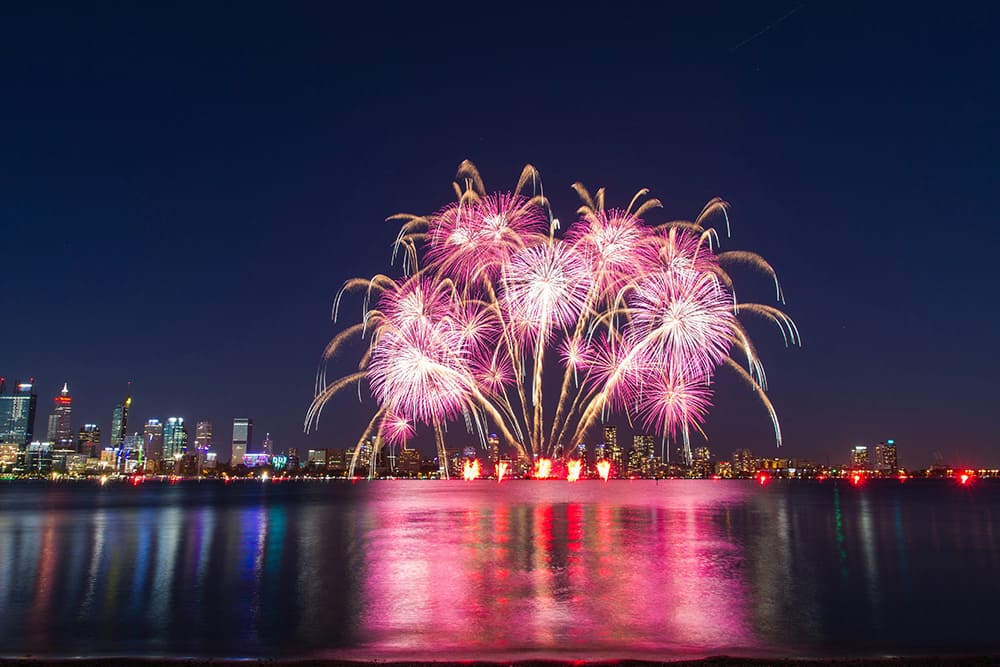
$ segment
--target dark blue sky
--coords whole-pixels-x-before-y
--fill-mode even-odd
[[[449,202],[455,166],[466,157],[477,163],[490,188],[510,188],[526,161],[538,166],[557,213],[567,221],[576,207],[571,182],[608,187],[609,202],[620,205],[644,185],[666,205],[655,221],[696,215],[705,201],[718,194],[732,203],[733,234],[724,247],[760,251],[777,269],[805,345],[786,351],[776,329],[753,323],[785,434],[783,454],[840,462],[851,445],[895,437],[903,465],[926,465],[937,449],[948,463],[1000,463],[994,414],[997,399],[992,249],[997,240],[1000,58],[995,42],[998,10],[987,3],[947,3],[934,8],[840,3],[720,3],[681,9],[617,2],[538,10],[521,5],[428,8],[357,3],[348,13],[330,4],[173,3],[156,7],[128,3],[8,6],[0,26],[0,211],[4,256],[0,372],[9,379],[36,376],[41,398],[37,430],[43,431],[52,396],[67,379],[75,395],[74,426],[93,420],[106,427],[128,379],[134,380],[134,424],[151,417],[211,418],[226,457],[233,416],[253,416],[259,432],[271,431],[278,447],[345,446],[368,419],[349,394],[331,404],[316,436],[300,432],[319,354],[336,327],[329,322],[331,298],[346,278],[386,271],[394,228],[382,220],[396,211],[429,212]],[[723,375],[707,429],[712,447],[724,456],[739,446],[774,452],[768,419],[747,390]],[[739,298],[772,299],[766,278],[748,272],[736,274]]]

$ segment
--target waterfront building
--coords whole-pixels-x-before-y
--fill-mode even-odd
[[[64,468],[60,471],[74,477],[80,477],[86,474],[89,460],[89,456],[69,450],[61,461]],[[54,458],[58,455],[62,455],[63,449],[54,453]]]
[[[126,436],[118,452],[119,456],[119,470],[123,472],[129,473],[133,472],[142,466],[145,460],[144,449],[144,435],[135,433],[129,436]]]
[[[894,440],[891,439],[875,445],[875,469],[882,474],[893,475],[899,469],[896,446]]]
[[[17,463],[20,452],[20,448],[17,444],[9,443],[0,443],[0,471],[5,471],[15,466]]]
[[[26,383],[18,383],[14,393],[7,394],[4,390],[4,382],[0,378],[0,443],[16,444],[22,451],[28,446],[34,435],[34,426],[37,404],[37,396],[32,382]]]
[[[71,422],[72,398],[68,389],[68,383],[64,383],[64,387],[58,395],[54,397],[54,405],[53,410],[49,417],[47,434],[46,439],[54,443],[60,448],[68,448],[73,445]]]
[[[732,470],[733,477],[742,478],[752,477],[757,471],[755,459],[753,453],[748,449],[738,449],[733,454],[731,458]]]
[[[116,468],[117,460],[116,449],[109,447],[105,447],[100,453],[98,468],[101,472],[107,472],[112,471]]]
[[[702,446],[696,448],[693,453],[692,462],[692,472],[694,476],[704,478],[710,477],[714,472],[714,467],[712,462],[711,453],[708,447]]]
[[[327,449],[309,449],[307,452],[307,467],[317,471],[325,471],[327,467]]]
[[[171,417],[167,421],[163,429],[163,460],[168,465],[172,465],[179,461],[183,456],[186,450],[188,435],[183,418]]]
[[[603,441],[605,457],[610,458],[610,453],[617,445],[617,428],[613,425],[605,425],[603,431],[604,439]]]
[[[399,459],[399,464],[398,471],[401,476],[410,477],[416,477],[420,474],[421,460],[420,452],[415,449],[409,449],[404,447],[400,452]]]
[[[26,472],[47,475],[52,472],[53,456],[53,444],[50,442],[42,442],[36,441],[30,443],[27,447],[25,452],[24,465]]]
[[[82,454],[86,454],[90,457],[97,457],[100,446],[101,432],[99,427],[94,424],[86,424],[78,430],[77,445],[77,451]]]
[[[659,462],[656,456],[655,449],[655,441],[652,435],[638,434],[633,436],[633,450],[638,452],[639,456],[639,474],[645,478],[655,478],[657,471]]]
[[[250,453],[244,454],[242,461],[247,468],[251,468],[265,466],[270,463],[270,458],[268,454],[260,452],[256,453]]]
[[[249,418],[235,418],[233,422],[232,449],[231,464],[235,465],[243,463],[243,459],[252,446],[252,440],[253,420]]]
[[[852,469],[867,470],[869,467],[869,448],[865,445],[860,445],[852,448],[850,455],[850,466]]]
[[[330,473],[339,474],[345,474],[350,460],[350,455],[347,450],[338,448],[331,448],[327,450],[327,469]]]
[[[147,421],[143,433],[145,455],[147,460],[155,466],[163,461],[164,453],[164,427],[159,419],[152,418]]]
[[[487,442],[487,451],[490,461],[495,467],[500,459],[500,442],[498,436],[494,433],[489,435]],[[418,458],[418,468],[419,466],[419,456]]]
[[[604,439],[603,446],[603,458],[612,463],[611,477],[615,478],[623,478],[627,476],[627,470],[624,450],[619,446],[617,438],[617,428],[613,425],[606,425],[603,430]]]
[[[117,447],[121,445],[127,433],[128,416],[132,401],[130,395],[126,395],[125,399],[120,403],[116,405],[113,411],[112,420],[110,441],[111,447]]]
[[[213,437],[213,431],[211,421],[202,420],[197,422],[195,432],[195,446],[198,451],[205,450],[211,448]]]

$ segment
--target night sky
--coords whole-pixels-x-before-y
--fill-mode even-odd
[[[278,449],[350,445],[373,413],[349,391],[329,404],[317,435],[301,433],[319,355],[339,326],[330,322],[331,301],[345,278],[388,271],[393,212],[428,213],[449,202],[456,167],[466,157],[477,164],[490,190],[512,188],[525,162],[537,166],[558,217],[569,222],[577,205],[571,182],[607,187],[609,204],[621,206],[642,186],[665,203],[648,221],[694,217],[714,195],[731,201],[732,234],[723,248],[758,251],[776,267],[803,347],[786,349],[775,326],[751,320],[786,440],[776,451],[768,417],[748,390],[723,373],[706,429],[713,451],[725,457],[735,448],[841,463],[850,446],[895,438],[903,466],[944,463],[1000,464],[995,413],[997,375],[994,247],[997,241],[1000,62],[995,5],[976,3],[725,3],[670,9],[618,2],[537,10],[528,3],[435,8],[355,3],[348,14],[330,3],[8,4],[0,21],[0,218],[4,258],[0,374],[11,380],[34,376],[40,393],[36,432],[43,436],[53,396],[67,380],[74,394],[74,428],[91,421],[108,430],[113,407],[133,380],[133,431],[150,417],[213,420],[222,458],[227,458],[233,416],[252,416],[258,442],[270,430]],[[736,270],[737,298],[773,303],[773,290],[765,276]],[[345,302],[345,314],[360,315],[360,299]],[[458,427],[448,445],[466,444]]]

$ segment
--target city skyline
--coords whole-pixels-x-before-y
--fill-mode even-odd
[[[122,439],[141,435],[146,455],[156,460],[163,460],[188,449],[189,441],[193,446],[192,450],[210,446],[216,454],[224,454],[223,461],[232,460],[233,444],[241,443],[237,453],[238,461],[247,453],[276,453],[268,431],[257,448],[253,444],[254,419],[244,417],[232,417],[232,437],[213,438],[213,423],[205,419],[197,419],[193,430],[187,428],[184,417],[170,417],[162,418],[153,417],[146,419],[141,429],[125,429]],[[595,431],[600,437],[580,443],[580,447],[590,451],[598,458],[607,458],[623,468],[631,465],[625,456],[640,448],[649,450],[664,461],[668,449],[676,460],[683,456],[679,443],[675,441],[668,443],[644,430],[610,423],[602,423]],[[760,458],[807,460],[832,467],[857,464],[857,452],[862,450],[884,464],[879,447],[889,443],[893,451],[893,463],[888,467],[895,468],[895,439],[875,436],[862,442],[845,443],[838,451],[828,452],[817,457],[798,456],[782,450],[754,449],[740,444],[728,450],[703,444],[698,448],[713,452],[713,459],[728,459],[743,451],[752,451]],[[52,416],[63,414],[62,429],[67,421],[71,432],[71,449],[80,446],[84,441],[91,442],[97,457],[102,448],[119,446],[105,438],[101,440],[99,434],[113,432],[102,430],[99,422],[69,423],[68,380],[54,399],[54,409],[47,421],[50,433],[53,425]],[[449,450],[472,447],[485,456],[501,450],[499,440],[491,433],[485,445],[476,442],[473,435],[448,436]],[[937,465],[949,465],[957,468],[994,466],[995,461],[946,461],[940,453],[934,453],[929,461],[909,462],[908,468],[920,468]],[[15,384],[16,392],[11,394],[0,392],[0,396],[35,395],[35,420],[41,419],[37,406],[37,382]],[[348,433],[340,441],[323,445],[317,444],[300,451],[335,449],[353,450],[354,442]],[[111,419],[112,426],[126,403],[132,406],[131,385],[130,394],[113,408]],[[632,446],[622,447],[618,443],[618,438],[631,435]],[[426,447],[413,447],[425,455],[434,455],[432,449],[425,451]],[[0,422],[0,443],[4,440],[6,425]],[[5,418],[6,403],[0,401],[0,418]],[[300,450],[296,445],[282,447],[277,451]],[[43,440],[32,436],[26,443]],[[97,441],[90,439],[96,428]],[[38,434],[38,425],[34,424],[33,434]],[[514,452],[508,448],[506,456]]]
[[[363,13],[351,30],[335,20],[331,10],[279,14],[248,7],[235,28],[194,32],[183,8],[126,7],[115,13],[68,8],[55,20],[40,8],[20,7],[8,17],[10,66],[3,74],[12,128],[0,188],[0,218],[9,224],[8,246],[23,248],[35,266],[8,272],[5,311],[25,324],[0,331],[8,379],[37,377],[48,399],[67,379],[74,393],[73,414],[109,433],[108,412],[135,381],[135,424],[176,414],[223,424],[236,415],[252,413],[280,447],[307,449],[363,430],[363,419],[350,396],[326,409],[326,428],[306,437],[300,423],[312,396],[317,353],[337,329],[328,320],[339,280],[382,265],[396,230],[382,220],[398,211],[432,211],[451,196],[447,184],[460,160],[472,158],[493,183],[507,183],[527,160],[539,168],[556,214],[569,223],[576,209],[573,180],[607,188],[608,203],[623,207],[636,187],[648,187],[672,216],[691,217],[714,195],[731,202],[732,237],[722,239],[723,249],[754,248],[777,269],[804,346],[788,353],[763,330],[759,336],[786,444],[776,455],[823,456],[847,444],[893,437],[920,461],[991,461],[998,451],[991,415],[996,359],[969,359],[969,350],[987,349],[999,317],[987,307],[985,266],[968,260],[967,239],[992,240],[998,194],[989,182],[997,139],[988,118],[998,99],[989,9],[972,7],[943,17],[926,8],[864,7],[860,18],[808,4],[765,34],[746,42],[788,8],[656,7],[648,21],[664,30],[656,39],[636,39],[632,19],[611,16],[599,49],[574,37],[587,26],[584,16],[539,8],[536,23],[551,28],[519,49],[504,38],[455,63],[443,12],[405,9],[389,18]],[[711,448],[768,447],[770,426],[737,383],[721,377],[707,428]],[[472,82],[457,111],[417,102],[399,113],[397,100],[446,101],[460,79]],[[176,241],[174,251],[211,260],[162,272],[163,239]],[[519,23],[505,16],[471,20],[491,34],[506,34]],[[427,35],[428,48],[415,55],[399,47],[415,29]],[[768,291],[767,280],[741,275],[741,298]],[[205,26],[229,26],[231,17],[217,7],[198,15]],[[593,72],[600,84],[596,94],[569,72]],[[187,50],[175,54],[177,34],[186,35]]]

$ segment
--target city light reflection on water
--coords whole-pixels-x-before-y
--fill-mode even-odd
[[[726,482],[672,480],[665,482],[422,482],[230,484],[184,482],[176,485],[6,484],[0,490],[0,655],[138,655],[481,659],[516,657],[609,658],[613,657],[680,658],[726,653],[756,656],[857,655],[997,651],[1000,645],[992,630],[1000,619],[993,602],[1000,591],[1000,552],[992,522],[1000,497],[1000,486],[984,483],[971,488],[936,482],[880,483]]]

